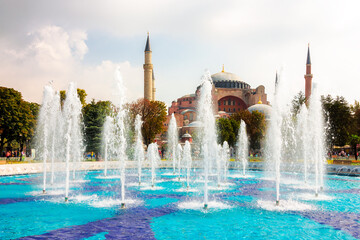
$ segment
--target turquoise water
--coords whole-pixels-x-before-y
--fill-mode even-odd
[[[145,171],[142,186],[137,186],[137,177],[134,171],[128,170],[126,193],[127,209],[120,209],[120,183],[117,171],[109,171],[113,178],[102,178],[102,171],[83,172],[78,174],[76,181],[72,181],[69,202],[64,203],[64,194],[63,175],[56,176],[56,184],[47,187],[47,194],[42,194],[42,174],[37,174],[0,177],[0,239],[35,239],[39,238],[48,239],[355,239],[360,238],[360,178],[328,175],[325,179],[325,188],[318,198],[314,198],[314,192],[311,186],[305,188],[301,181],[301,175],[286,174],[286,184],[281,185],[281,202],[285,207],[280,209],[275,207],[275,182],[265,179],[262,172],[249,172],[250,178],[228,178],[227,184],[217,189],[215,176],[210,177],[210,208],[206,211],[202,209],[202,192],[201,171],[193,171],[191,179],[191,192],[184,191],[186,185],[184,181],[179,182],[177,177],[171,175],[171,170],[157,170],[157,181],[155,191],[145,183],[150,181],[149,171]],[[230,170],[230,175],[238,173]]]

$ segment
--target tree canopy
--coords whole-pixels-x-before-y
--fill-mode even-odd
[[[32,138],[34,131],[36,119],[39,109],[39,105],[35,103],[30,103],[23,100],[21,93],[11,88],[0,87],[0,149],[2,152],[5,145],[15,141],[20,144],[20,150],[22,150],[24,143]]]
[[[327,138],[331,146],[337,145],[342,146],[346,145],[349,141],[353,121],[350,107],[345,99],[342,97],[336,96],[338,97],[334,98],[330,95],[322,98],[322,103],[325,114],[326,121],[328,122],[328,129]]]
[[[133,124],[135,121],[136,115],[139,114],[142,118],[143,123],[142,128],[142,134],[144,139],[144,143],[147,145],[154,141],[155,137],[163,131],[163,124],[166,119],[167,111],[165,103],[160,101],[150,101],[146,99],[138,99],[138,100],[128,104],[126,106],[129,111],[130,118],[130,122]]]
[[[96,102],[93,100],[83,108],[84,135],[84,139],[86,144],[86,152],[95,152],[97,157],[99,152],[100,154],[102,142],[102,132],[104,123],[106,116],[110,114],[111,110],[111,105],[110,101],[100,101]]]
[[[77,90],[78,96],[83,107],[87,106],[86,105],[86,98],[87,94],[85,90],[83,89],[81,89],[77,88]],[[66,98],[66,92],[65,90],[61,90],[60,93],[60,98],[61,106],[63,106],[63,104]]]

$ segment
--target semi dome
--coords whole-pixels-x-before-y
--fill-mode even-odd
[[[272,107],[268,105],[259,103],[257,104],[256,104],[248,108],[248,111],[252,113],[253,111],[257,111],[263,113],[265,115],[265,119],[268,120],[270,119],[271,111],[272,111]]]
[[[213,82],[216,88],[229,88],[246,89],[250,89],[250,85],[242,81],[240,77],[233,73],[222,71],[223,72],[216,73],[212,75],[211,76]]]

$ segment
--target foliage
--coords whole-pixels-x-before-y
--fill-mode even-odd
[[[146,99],[138,99],[138,100],[128,104],[126,106],[129,112],[130,121],[133,125],[137,114],[141,115],[143,123],[142,128],[142,134],[144,139],[144,143],[147,145],[154,141],[156,135],[161,133],[163,130],[163,124],[166,119],[167,111],[165,103],[160,101],[150,101]]]
[[[81,89],[77,88],[77,93],[81,103],[84,108],[86,105],[86,98],[87,94],[85,90],[83,89]],[[63,106],[63,104],[66,98],[66,92],[65,90],[61,90],[60,93],[60,98],[61,106]]]
[[[242,120],[244,121],[247,127],[246,127],[250,142],[250,148],[254,150],[256,149],[260,149],[261,147],[261,143],[264,137],[266,128],[265,115],[262,113],[257,111],[253,111],[251,114],[248,110],[244,110],[236,113],[229,118],[234,120],[238,123],[237,125],[239,129],[240,121]]]
[[[110,114],[111,110],[111,103],[108,101],[100,101],[96,102],[93,100],[83,108],[84,133],[84,138],[86,145],[86,152],[95,152],[97,157],[100,152],[101,150],[102,131],[106,116]]]
[[[13,142],[17,142],[20,146],[20,151],[22,151],[24,144],[31,139],[34,133],[34,128],[36,120],[37,115],[39,110],[39,105],[35,103],[30,103],[23,100],[21,93],[11,88],[0,87],[0,151],[3,151],[5,144],[9,144]]]
[[[301,106],[306,102],[306,99],[304,94],[301,90],[294,98],[292,101],[292,107],[291,111],[294,116],[296,116],[300,110]]]
[[[329,125],[328,128],[328,138],[331,146],[335,145],[342,146],[347,144],[349,140],[350,133],[352,128],[352,119],[351,110],[346,100],[342,97],[336,96],[338,97],[334,98],[330,95],[326,97],[322,96],[322,102],[323,108],[325,112],[325,117]]]
[[[218,141],[221,145],[224,141],[227,141],[230,147],[235,147],[237,136],[237,135],[239,128],[239,122],[234,119],[225,118],[221,118],[217,120],[218,138],[219,138]]]

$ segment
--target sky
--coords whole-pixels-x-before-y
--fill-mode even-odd
[[[290,96],[303,90],[307,48],[310,42],[313,79],[317,84],[319,92],[324,95],[343,96],[350,103],[360,99],[360,13],[360,1],[356,0],[301,0],[227,0],[223,1],[201,0],[140,0],[136,1],[108,0],[49,1],[45,0],[0,0],[0,86],[11,87],[21,92],[25,100],[41,103],[43,87],[51,81],[56,90],[66,89],[69,83],[73,81],[88,93],[87,102],[94,100],[114,100],[114,71],[119,66],[123,78],[127,101],[132,101],[143,96],[143,72],[144,54],[147,32],[149,32],[156,83],[156,98],[169,104],[183,95],[194,93],[201,80],[202,75],[206,69],[212,74],[220,72],[224,63],[225,71],[234,73],[254,88],[264,84],[270,103],[273,99],[275,75],[276,71],[281,72],[283,81],[288,83]]]

